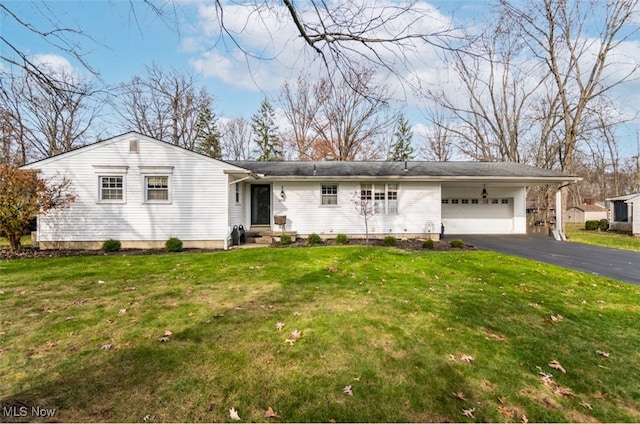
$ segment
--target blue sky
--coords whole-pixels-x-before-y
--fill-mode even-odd
[[[213,0],[174,0],[174,14],[162,19],[140,0],[41,0],[35,1],[7,0],[9,7],[39,29],[49,29],[57,25],[77,29],[87,35],[76,39],[84,52],[86,61],[99,72],[104,82],[114,84],[126,81],[135,75],[142,75],[146,66],[154,63],[164,69],[170,68],[199,74],[201,84],[207,87],[216,99],[216,111],[219,116],[229,118],[241,117],[248,118],[257,111],[264,95],[276,97],[283,82],[297,77],[304,70],[312,77],[320,73],[320,63],[295,35],[295,31],[288,19],[286,25],[278,24],[278,19],[266,17],[262,23],[246,27],[247,17],[228,0],[222,0],[227,12],[227,24],[238,31],[238,40],[253,53],[273,56],[272,60],[250,60],[234,51],[218,37],[217,26],[213,19]],[[426,30],[438,29],[438,25],[470,25],[474,19],[480,21],[489,8],[490,2],[482,0],[438,0],[420,4],[428,7],[435,5],[431,19],[420,23]],[[0,31],[18,47],[31,55],[49,55],[46,60],[63,63],[67,60],[76,72],[88,74],[79,64],[61,56],[60,52],[1,15],[2,19]],[[406,114],[412,124],[419,128],[425,121],[415,98],[403,96],[398,88],[399,99],[395,106]],[[617,95],[631,114],[640,108],[640,83],[618,91]],[[426,81],[436,81],[434,64],[439,60],[436,51],[420,52],[419,70]],[[624,134],[626,148],[635,154],[635,127]],[[48,22],[45,16],[55,16],[54,22]],[[390,82],[391,91],[399,87]]]
[[[165,69],[171,68],[200,74],[202,83],[215,95],[218,114],[229,117],[248,117],[256,111],[264,95],[276,95],[281,82],[297,76],[301,68],[308,66],[304,59],[314,59],[308,56],[295,61],[292,57],[309,55],[297,39],[282,48],[273,48],[279,39],[262,44],[256,43],[249,37],[243,39],[254,53],[267,49],[278,53],[277,59],[264,62],[255,60],[248,64],[242,55],[234,55],[218,38],[209,19],[211,11],[202,4],[212,5],[213,1],[179,0],[175,2],[174,15],[163,20],[139,0],[88,0],[24,1],[9,0],[8,5],[37,28],[48,29],[57,24],[82,31],[87,37],[76,37],[86,55],[85,59],[99,74],[106,83],[113,84],[126,81],[134,75],[143,73],[145,66],[154,63]],[[2,33],[16,43],[22,50],[34,55],[60,55],[58,51],[10,20],[2,19]],[[435,2],[448,13],[454,12],[464,16],[475,15],[487,5],[480,0],[446,1]],[[66,57],[77,72],[88,73],[68,57]],[[44,15],[55,15],[58,21],[48,22]],[[257,30],[253,40],[263,38],[263,33]],[[231,27],[236,23],[228,17]],[[282,32],[288,32],[293,28],[284,28]],[[224,61],[215,60],[222,57]],[[52,56],[47,60],[55,60]]]

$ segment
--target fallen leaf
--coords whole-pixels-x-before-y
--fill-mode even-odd
[[[159,341],[164,343],[165,342],[169,342],[169,337],[165,336],[164,336],[160,338]]]
[[[277,322],[276,324],[276,328],[277,330],[281,330],[283,327],[284,329],[285,323],[281,322]]]
[[[353,386],[348,385],[343,388],[343,393],[350,396],[353,396],[352,387]]]
[[[610,353],[604,352],[605,351],[596,350],[596,353],[601,356],[608,358],[610,357]]]
[[[592,410],[593,408],[590,404],[585,401],[581,401],[580,405],[587,409]]]
[[[280,418],[280,416],[273,410],[271,406],[269,406],[267,410],[264,414],[264,417],[267,418]]]
[[[562,373],[566,373],[566,371],[557,360],[553,360],[547,365],[551,368],[556,369],[562,372]]]
[[[553,315],[550,317],[551,321],[556,322],[561,322],[565,319],[564,318],[562,315],[558,314],[559,315]]]
[[[163,335],[166,337],[171,336],[173,334],[172,331],[168,330],[165,330]]]
[[[127,309],[123,309],[125,308],[121,309],[118,311],[118,314],[125,314],[127,311]]]
[[[234,409],[236,408],[229,408],[230,418],[237,421],[241,420],[241,419],[238,414],[238,412]]]
[[[463,392],[452,392],[453,396],[463,401],[466,401],[467,399]]]
[[[449,353],[448,358],[449,360],[456,361],[457,359],[454,355],[450,354]]]
[[[498,341],[503,341],[507,338],[505,336],[496,334],[492,329],[488,328],[487,327],[486,332],[488,335],[489,336],[485,338],[488,339],[492,339]]]
[[[529,422],[528,418],[523,414],[521,419],[521,423],[524,424],[528,424]]]
[[[474,357],[470,355],[466,354],[462,354],[459,361],[466,362],[470,363],[474,361]]]
[[[296,340],[294,339],[287,339],[286,338],[285,343],[287,343],[292,346],[292,344],[293,346]]]
[[[606,400],[607,396],[608,398],[608,393],[598,392],[597,391],[594,395],[595,398],[602,400]]]
[[[514,415],[514,411],[504,405],[500,405],[499,404],[498,409],[503,416],[507,418],[509,418],[513,416]]]
[[[293,330],[290,334],[290,337],[295,340],[296,339],[298,339],[302,337],[301,332],[296,329],[297,330]]]
[[[575,395],[572,389],[565,387],[557,385],[557,386],[553,388],[554,393],[555,393],[562,396],[573,396]]]
[[[106,351],[112,350],[113,346],[112,344],[106,344],[102,346],[101,347],[102,350],[108,350]]]
[[[470,418],[475,419],[475,416],[472,414],[475,412],[475,408],[470,408],[472,409],[463,409],[462,411],[462,415],[463,415]]]
[[[154,418],[150,415],[148,414],[144,416],[143,419],[144,422],[148,422],[152,420]]]
[[[99,281],[96,283],[101,284],[105,284],[105,281],[101,280],[97,280]]]
[[[137,289],[134,287],[126,287],[125,286],[124,291],[133,291]]]
[[[303,315],[301,313],[296,311],[297,312],[293,312],[293,316],[299,316]]]

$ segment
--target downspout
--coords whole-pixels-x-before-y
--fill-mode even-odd
[[[225,197],[226,219],[226,224],[227,230],[225,230],[224,238],[223,243],[223,248],[225,251],[228,250],[228,233],[230,225],[230,217],[229,194],[229,188],[231,185],[230,179],[230,175],[227,175],[228,182],[227,187],[227,189]]]

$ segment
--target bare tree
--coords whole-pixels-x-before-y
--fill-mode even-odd
[[[103,105],[101,92],[92,81],[83,79],[66,70],[56,69],[40,64],[41,71],[56,76],[58,86],[54,87],[30,74],[9,76],[0,96],[0,108],[4,111],[3,119],[10,131],[3,131],[3,136],[11,140],[19,154],[18,163],[24,163],[29,159],[39,159],[63,153],[83,145],[99,136],[93,129],[93,123],[99,115]]]
[[[135,76],[127,83],[120,85],[120,95],[116,109],[122,120],[123,129],[129,130],[133,128],[143,134],[192,150],[196,149],[197,139],[197,125],[200,114],[204,110],[213,108],[213,96],[204,88],[198,88],[197,78],[193,75],[180,72],[176,70],[164,71],[155,64],[147,67],[145,75],[141,76]]]
[[[312,159],[313,149],[318,140],[318,135],[314,130],[314,122],[319,112],[320,105],[314,94],[314,85],[309,83],[308,78],[300,76],[293,85],[287,82],[283,85],[279,99],[284,115],[291,126],[291,135],[287,143],[287,147],[292,150],[295,157],[300,160],[308,160]]]
[[[432,124],[427,133],[422,134],[423,144],[418,150],[424,158],[431,161],[445,162],[451,160],[453,153],[453,147],[451,137],[443,114],[436,110],[432,109],[429,112],[430,120]]]
[[[319,105],[318,113],[314,122],[314,130],[318,136],[318,140],[314,148],[314,158],[319,159],[330,153],[336,160],[377,159],[381,154],[381,148],[378,139],[389,128],[393,121],[388,115],[388,95],[383,87],[375,84],[373,80],[373,71],[364,69],[357,72],[350,72],[347,79],[337,82],[332,82],[327,79],[321,80],[315,87],[315,95]]]
[[[248,160],[251,156],[250,142],[252,138],[251,124],[243,118],[238,118],[225,122],[222,126],[221,135],[222,153],[224,159],[231,160]]]
[[[628,64],[621,64],[613,69],[610,65],[612,55],[630,36],[638,31],[638,26],[633,24],[633,17],[637,12],[638,0],[615,0],[607,2],[579,2],[548,0],[537,0],[521,3],[501,0],[502,11],[511,24],[521,31],[522,39],[533,55],[545,65],[555,85],[563,130],[563,137],[557,159],[562,171],[572,172],[575,153],[578,147],[583,120],[590,104],[596,99],[635,75],[638,68],[638,60],[630,57]]]
[[[521,43],[505,23],[498,19],[495,25],[490,26],[481,36],[469,35],[470,39],[474,39],[475,54],[471,55],[456,51],[452,51],[447,55],[446,62],[454,77],[455,88],[448,85],[443,88],[428,90],[427,97],[438,107],[443,109],[455,119],[441,120],[437,112],[433,117],[439,120],[433,124],[446,131],[462,153],[477,160],[521,162],[523,149],[530,126],[528,111],[535,93],[544,81],[537,73],[537,66],[521,58],[522,48]]]

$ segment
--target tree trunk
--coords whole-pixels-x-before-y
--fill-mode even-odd
[[[9,242],[11,252],[16,252],[21,250],[21,233],[7,233],[7,238]]]

